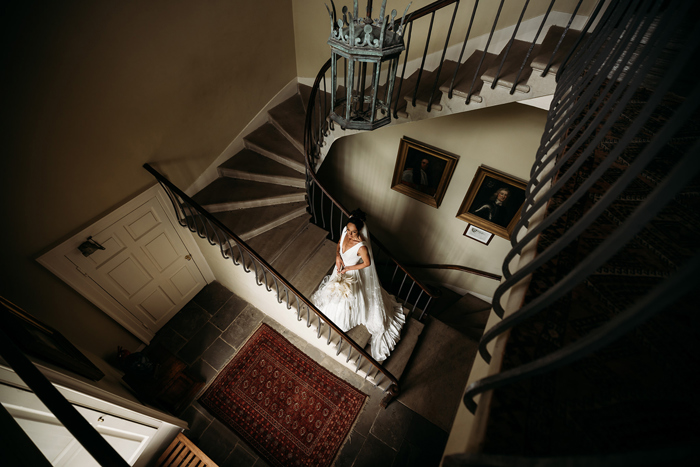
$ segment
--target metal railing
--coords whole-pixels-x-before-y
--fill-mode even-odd
[[[436,13],[446,9],[446,14],[452,13],[440,59],[432,85],[427,104],[427,111],[430,112],[440,84],[442,70],[454,27],[460,0],[444,0],[435,2],[411,13],[405,22],[404,29],[407,29],[404,61],[399,78],[393,112],[394,118],[398,118],[399,102],[404,81],[412,37],[414,23],[423,18],[430,19],[420,66],[417,72],[417,78],[411,98],[411,104],[415,107],[427,57]],[[471,81],[465,103],[470,104],[481,75],[484,71],[483,67],[493,40],[506,0],[501,0],[492,22],[492,26],[483,51],[478,50],[474,53],[482,53]],[[482,15],[477,16],[479,0],[475,0],[460,51],[447,93],[448,98],[452,99],[456,81],[475,21],[484,22],[492,20]],[[523,58],[520,66],[508,93],[514,94],[524,70],[528,63],[556,1],[551,0],[527,52]],[[523,18],[527,12],[530,1],[526,0],[512,34],[504,49],[497,71],[491,85],[492,90],[497,86],[513,44],[516,40]],[[560,48],[583,2],[579,0],[576,5],[541,75],[547,75]],[[573,47],[567,51],[567,57],[575,51],[602,7],[604,0],[598,0],[597,5]],[[455,5],[450,11],[445,7]],[[507,7],[517,3],[512,1]],[[521,2],[517,2],[518,8]]]
[[[606,10],[594,34],[571,59],[561,74],[540,146],[527,188],[527,198],[519,221],[512,236],[513,247],[503,262],[504,282],[497,288],[493,301],[494,310],[503,318],[505,312],[501,299],[509,290],[555,257],[580,236],[635,180],[655,157],[662,157],[664,148],[700,109],[700,85],[695,82],[683,101],[605,193],[563,234],[515,272],[510,271],[510,263],[548,227],[567,213],[589,190],[628,147],[648,121],[654,119],[659,105],[670,90],[677,89],[685,65],[700,48],[700,26],[682,27],[693,3],[689,1],[667,4],[646,0],[637,2],[613,1]],[[700,141],[696,141],[678,160],[666,176],[626,220],[589,254],[551,287],[486,331],[479,345],[479,352],[488,363],[492,359],[486,345],[520,323],[541,312],[567,294],[616,254],[656,216],[700,171]],[[464,403],[471,412],[476,410],[475,396],[486,391],[567,365],[588,355],[622,336],[691,290],[700,268],[700,256],[687,259],[685,266],[607,323],[574,343],[536,360],[470,384],[464,396]],[[674,54],[672,63],[663,65],[664,74],[634,120],[609,152],[565,200],[553,210],[537,226],[530,226],[531,220],[567,182],[571,180],[600,144],[662,58],[667,61],[669,52]],[[667,47],[673,37],[683,36],[681,46]],[[528,232],[518,238],[518,234],[526,227]]]
[[[148,164],[144,164],[144,168],[155,177],[166,192],[176,213],[178,223],[214,246],[218,246],[224,259],[230,259],[235,266],[242,267],[246,273],[251,273],[258,286],[265,287],[268,292],[275,291],[279,304],[285,304],[288,310],[295,309],[298,321],[306,320],[307,327],[317,325],[317,337],[327,339],[327,345],[331,344],[336,336],[340,339],[336,344],[336,355],[347,349],[346,363],[354,358],[355,372],[363,369],[368,377],[372,379],[376,387],[386,383],[384,390],[392,397],[397,395],[399,391],[398,380],[330,320],[279,273],[233,232],[214,216],[203,208],[156,170]]]
[[[127,467],[128,463],[120,455],[75,408],[58,390],[25,354],[9,334],[0,326],[0,355],[5,361],[47,408],[54,414],[56,418],[100,465],[106,467]],[[15,458],[23,465],[30,466],[51,465],[44,455],[0,403],[0,424],[2,436],[16,443],[12,453],[2,453],[4,460]],[[15,306],[0,296],[0,308],[11,309]]]
[[[311,91],[307,108],[304,133],[304,143],[306,158],[306,191],[313,222],[320,227],[329,231],[331,240],[338,241],[345,223],[350,217],[350,212],[328,192],[318,179],[314,169],[314,161],[318,155],[330,128],[333,122],[327,117],[330,111],[328,103],[328,95],[325,90],[325,76],[331,65],[330,58],[318,73]],[[398,273],[403,276],[400,288],[395,294],[397,298],[412,306],[412,312],[417,308],[422,310],[421,317],[426,312],[431,300],[440,295],[432,289],[415,278],[388,250],[376,237],[370,233],[375,259],[382,256],[395,265],[395,270],[392,282]],[[419,295],[411,295],[415,287]],[[319,93],[323,83],[323,94]],[[400,295],[402,291],[406,292],[405,296]]]
[[[329,231],[331,239],[338,241],[344,224],[350,217],[349,211],[336,199],[329,192],[318,179],[314,167],[322,147],[326,144],[325,139],[334,128],[334,122],[327,117],[331,111],[330,93],[327,87],[326,75],[331,68],[330,58],[318,72],[308,101],[304,133],[304,144],[306,159],[306,190],[311,213],[315,224]],[[440,76],[452,33],[460,0],[440,0],[412,12],[405,21],[404,28],[408,28],[404,61],[394,101],[393,113],[396,118],[410,48],[413,25],[417,20],[430,18],[430,24],[425,40],[424,50],[412,95],[412,103],[415,104],[428,53],[435,16],[443,11],[451,13],[449,25],[428,104],[429,112],[440,81]],[[380,251],[395,264],[394,280],[397,273],[402,281],[396,296],[416,309],[422,309],[421,318],[426,314],[430,301],[440,295],[417,279],[373,236],[371,241],[379,247],[375,251]],[[475,20],[484,22],[487,18],[476,18],[479,1],[475,0],[458,62],[452,77],[448,95],[451,99],[459,68]],[[498,23],[505,0],[501,0],[490,34],[473,78],[466,102],[469,102]],[[552,0],[518,72],[516,80],[511,89],[512,95],[556,0]],[[529,4],[528,0],[523,8],[492,85],[496,85],[512,44],[516,39],[520,24]],[[579,0],[542,75],[546,75],[561,44],[583,2]],[[581,35],[585,33],[602,6],[603,0],[598,0],[597,6]],[[489,273],[478,274],[489,278]],[[407,295],[401,296],[402,291]]]

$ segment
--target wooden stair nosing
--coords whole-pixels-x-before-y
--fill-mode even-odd
[[[263,183],[267,183],[300,188],[305,188],[305,180],[302,178],[295,178],[276,175],[266,175],[225,168],[220,168],[219,172],[221,176],[243,180],[255,181]]]
[[[301,152],[305,152],[303,143],[304,139],[303,130],[305,118],[305,110],[299,94],[296,94],[281,104],[268,111],[268,121],[293,145]]]
[[[306,207],[302,207],[295,210],[291,211],[287,214],[265,225],[240,234],[239,236],[242,240],[247,242],[250,239],[254,237],[262,234],[287,222],[303,215],[307,213]]]
[[[204,209],[212,213],[217,212],[230,211],[258,207],[292,203],[305,201],[306,194],[304,192],[296,194],[291,194],[250,200],[246,200],[226,202],[203,205]]]
[[[294,145],[290,144],[288,139],[272,124],[268,122],[252,132],[244,138],[244,146],[248,149],[296,171],[301,173],[305,173],[305,166],[303,152],[298,150]],[[273,133],[271,138],[269,133]]]

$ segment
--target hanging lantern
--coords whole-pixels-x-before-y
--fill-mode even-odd
[[[326,5],[331,21],[331,33],[328,41],[332,54],[331,66],[332,78],[332,107],[330,118],[339,123],[342,129],[374,130],[391,122],[390,111],[392,96],[400,54],[404,51],[403,28],[409,5],[404,12],[399,25],[396,20],[397,11],[392,9],[391,16],[385,16],[386,0],[382,1],[379,18],[372,20],[372,1],[368,0],[366,18],[358,18],[358,0],[354,0],[353,13],[349,12],[345,5],[342,9],[342,18],[337,18],[335,6],[332,0],[332,12]]]

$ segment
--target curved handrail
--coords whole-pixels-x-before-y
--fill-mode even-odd
[[[475,381],[468,386],[463,397],[464,404],[474,414],[477,406],[473,399],[478,394],[527,378],[548,372],[579,360],[608,345],[620,338],[692,290],[696,283],[696,278],[700,270],[700,255],[696,255],[684,268],[662,284],[652,290],[650,294],[643,297],[632,306],[607,323],[571,344],[542,357],[512,369]]]
[[[415,268],[438,269],[455,270],[499,281],[503,278],[501,275],[491,273],[477,269],[464,266],[460,265],[444,264],[406,264],[406,267]]]
[[[320,69],[315,79],[309,98],[305,120],[304,137],[305,158],[307,177],[307,194],[311,183],[318,187],[340,212],[347,217],[351,217],[350,213],[339,201],[334,198],[322,184],[318,178],[313,167],[312,157],[314,156],[317,148],[313,147],[313,119],[317,96],[320,89],[320,84],[331,65],[331,58]],[[409,278],[417,284],[421,291],[430,297],[435,298],[438,296],[428,287],[415,278],[387,249],[375,236],[370,233],[371,241],[378,245],[385,255]],[[310,204],[313,202],[312,196],[308,196]]]
[[[263,269],[263,274],[266,279],[265,271],[269,272],[276,280],[278,300],[281,304],[282,297],[277,284],[282,283],[284,289],[286,289],[287,307],[291,309],[290,291],[296,297],[297,305],[297,313],[301,313],[301,309],[305,306],[315,314],[329,327],[329,342],[330,340],[330,329],[334,331],[360,355],[358,362],[365,359],[388,379],[391,383],[388,389],[393,395],[398,394],[398,380],[387,370],[375,360],[361,347],[349,337],[320,311],[311,302],[268,263],[234,233],[219,220],[193,200],[181,190],[146,162],[143,167],[156,178],[159,183],[165,188],[168,193],[181,225],[188,226],[186,221],[184,225],[180,219],[180,212],[177,201],[172,197],[172,193],[176,194],[182,200],[197,211],[202,217],[235,242],[241,254],[241,262],[247,273],[251,271],[246,265],[241,250],[245,251],[253,261],[257,273],[257,262]],[[319,337],[321,330],[321,326],[319,326]],[[259,281],[257,285],[263,285]],[[207,234],[207,239],[211,242]]]

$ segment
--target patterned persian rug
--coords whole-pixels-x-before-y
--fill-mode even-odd
[[[199,401],[205,408],[247,442],[273,466],[329,466],[349,433],[366,400],[367,396],[337,377],[302,353],[276,331],[263,324],[219,374]]]

